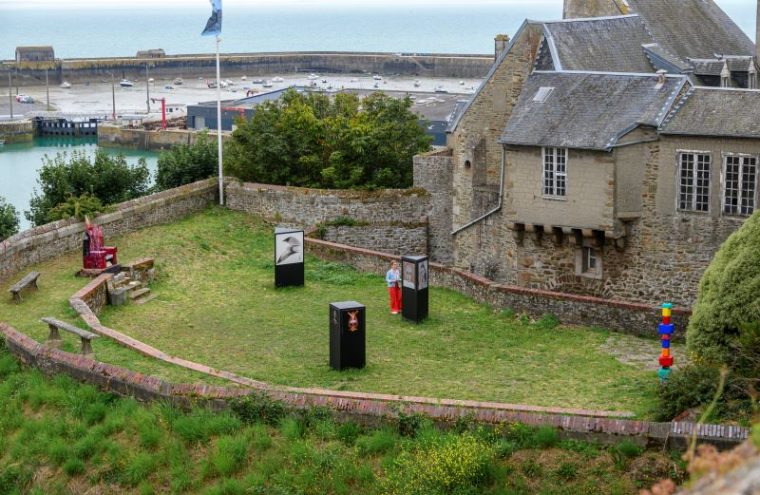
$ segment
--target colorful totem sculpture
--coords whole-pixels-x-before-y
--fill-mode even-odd
[[[659,358],[659,363],[661,367],[657,373],[661,383],[667,380],[671,372],[671,368],[673,364],[673,358],[671,354],[670,347],[671,338],[674,330],[674,326],[671,322],[672,309],[673,305],[670,303],[664,303],[662,307],[662,322],[659,326],[659,333],[661,338],[662,352]]]

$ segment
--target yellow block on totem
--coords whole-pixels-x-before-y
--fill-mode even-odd
[[[673,311],[669,308],[663,308],[662,311],[662,315],[663,317],[667,317],[671,316],[672,312]]]

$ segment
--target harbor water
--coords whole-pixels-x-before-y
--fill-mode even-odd
[[[14,144],[7,144],[0,146],[0,196],[4,198],[17,209],[21,217],[21,230],[29,228],[31,224],[23,217],[23,211],[29,210],[29,202],[35,188],[39,189],[37,182],[39,171],[42,167],[45,156],[54,158],[58,152],[70,154],[74,151],[83,151],[89,154],[94,154],[98,147],[96,138],[35,138],[32,143]],[[153,152],[103,148],[110,154],[124,154],[129,164],[136,165],[140,158],[145,158],[153,178],[156,170],[158,154]]]

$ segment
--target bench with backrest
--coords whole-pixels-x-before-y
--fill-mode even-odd
[[[15,302],[20,303],[22,299],[21,295],[21,291],[27,287],[31,287],[38,290],[37,281],[38,277],[40,276],[40,272],[33,271],[28,274],[22,279],[11,287],[9,290],[11,293]]]
[[[50,331],[48,342],[54,345],[59,344],[61,340],[59,330],[63,330],[74,334],[80,337],[81,341],[81,347],[80,354],[87,356],[91,356],[94,354],[91,345],[91,340],[99,337],[98,335],[61,321],[51,317],[45,317],[41,319],[41,321],[48,324]]]

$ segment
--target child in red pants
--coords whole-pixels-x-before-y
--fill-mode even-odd
[[[398,314],[401,310],[401,278],[397,262],[392,260],[391,266],[386,275],[386,279],[390,300],[391,314]]]

